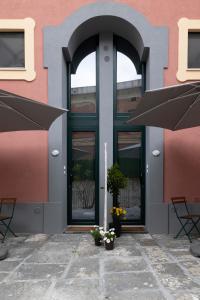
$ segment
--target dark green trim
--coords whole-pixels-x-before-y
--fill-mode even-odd
[[[125,39],[119,36],[114,35],[113,41],[114,43],[114,47],[120,52],[127,56],[131,60],[135,67],[138,73],[141,72],[141,64],[140,57],[136,48],[132,45]]]
[[[75,74],[78,67],[81,61],[89,54],[93,52],[95,52],[98,47],[99,43],[99,35],[94,35],[96,36],[93,36],[84,41],[78,48],[74,54],[72,61],[72,74]]]
[[[142,93],[144,93],[146,89],[146,63],[144,63],[146,62],[142,63],[141,67],[142,73]]]

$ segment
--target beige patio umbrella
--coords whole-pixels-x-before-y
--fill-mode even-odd
[[[200,82],[191,82],[193,83],[184,84],[161,88],[159,89],[146,91],[140,101],[135,111],[133,111],[128,123],[135,125],[139,125],[152,126],[164,128],[172,130],[176,130],[198,126],[200,125]]]
[[[26,98],[0,89],[0,132],[18,131],[25,130],[48,130],[54,120],[68,110],[65,109],[57,108],[49,105]]]
[[[12,93],[0,89],[0,132],[20,131],[29,130],[48,130],[55,119],[68,110],[47,105]],[[5,259],[8,253],[7,248],[0,245],[0,260]]]

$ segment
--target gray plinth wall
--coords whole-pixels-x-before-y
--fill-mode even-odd
[[[112,45],[109,46],[110,34],[116,34],[128,40],[136,49],[140,55],[140,59],[146,61],[146,81],[147,89],[155,89],[163,86],[163,69],[167,67],[168,59],[168,30],[164,27],[155,27],[151,25],[145,17],[129,6],[115,2],[109,1],[105,1],[103,5],[99,2],[84,6],[71,15],[60,26],[48,26],[44,28],[44,67],[48,69],[48,100],[49,104],[67,108],[67,80],[66,63],[63,56],[62,47],[66,47],[70,59],[80,44],[86,39],[96,34],[100,34],[100,74],[99,82],[100,90],[99,101],[100,113],[99,117],[100,123],[100,163],[103,158],[103,141],[109,142],[108,151],[108,165],[111,165],[113,160],[113,132],[112,128],[113,124],[113,105],[105,101],[104,90],[112,100],[113,88],[110,84],[108,77],[112,79],[108,66],[109,64],[113,64],[112,58],[107,65],[104,59],[104,43],[108,46],[110,52],[112,52]],[[16,224],[18,219],[23,210],[27,210],[33,225],[27,227],[29,231],[58,232],[62,232],[67,223],[67,178],[66,174],[67,158],[67,117],[63,116],[56,121],[49,131],[49,200],[47,204],[29,205],[26,208],[19,205],[16,212]],[[148,127],[146,132],[146,213],[145,227],[148,231],[154,233],[169,232],[169,206],[163,203],[163,130],[158,128]],[[103,214],[103,194],[101,189],[99,193],[100,213],[100,222],[102,222]],[[99,176],[100,180],[99,187],[103,186],[104,170],[101,163]],[[157,148],[160,152],[160,156],[154,157],[151,152]],[[55,149],[59,150],[59,156],[53,157],[50,152]],[[104,118],[106,114],[109,118]]]

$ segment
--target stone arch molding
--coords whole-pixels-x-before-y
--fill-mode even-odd
[[[150,23],[144,16],[136,11],[131,7],[118,2],[106,1],[98,1],[98,2],[84,6],[77,10],[61,24],[57,26],[48,26],[44,28],[44,67],[48,69],[48,100],[49,104],[62,107],[66,107],[67,92],[67,72],[66,65],[62,50],[63,47],[67,48],[68,59],[71,60],[78,46],[86,39],[99,32],[108,31],[112,31],[126,39],[135,47],[142,61],[146,61],[146,85],[147,89],[151,89],[158,88],[163,86],[163,69],[167,67],[168,61],[168,30],[164,27],[154,27]],[[52,233],[51,213],[53,212],[54,220],[54,232],[61,232],[67,222],[66,216],[67,183],[66,170],[67,161],[66,156],[67,134],[66,136],[67,120],[66,115],[55,121],[49,131],[49,202],[45,207],[44,215],[46,218],[44,221],[44,231],[48,233],[50,227]],[[146,132],[146,225],[148,232],[167,232],[168,222],[167,208],[163,203],[163,130],[155,127],[147,127]],[[161,155],[155,159],[151,154],[153,149],[159,149]],[[52,157],[51,152],[55,149],[59,150],[60,154],[58,157]],[[155,217],[159,211],[160,216],[159,220]],[[158,223],[161,219],[162,223]]]
[[[167,67],[167,50],[165,46],[167,42],[167,32],[166,28],[152,26],[146,18],[132,8],[126,5],[114,2],[106,2],[102,3],[98,3],[90,4],[82,7],[71,15],[67,17],[63,23],[57,26],[49,26],[44,28],[44,66],[48,68],[52,61],[52,54],[64,47],[68,49],[69,60],[71,60],[75,51],[82,42],[93,35],[97,34],[100,32],[110,31],[126,39],[135,47],[139,54],[141,60],[145,59],[146,54],[145,50],[155,48],[155,43],[158,52],[162,52],[163,57],[162,64],[162,68]]]

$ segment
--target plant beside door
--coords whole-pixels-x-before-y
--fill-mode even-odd
[[[115,231],[116,237],[119,237],[121,233],[121,220],[125,217],[126,213],[126,210],[120,206],[119,200],[120,190],[121,189],[125,188],[127,185],[128,181],[126,177],[121,171],[118,164],[116,163],[108,169],[107,180],[107,189],[113,197],[113,203],[114,205],[111,211],[113,222],[110,226],[115,228]]]

